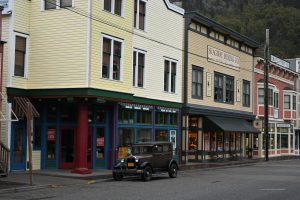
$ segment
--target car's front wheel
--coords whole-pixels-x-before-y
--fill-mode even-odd
[[[172,163],[169,169],[169,173],[168,171],[169,175],[169,177],[172,178],[176,178],[177,176],[178,168],[176,164],[174,163]]]
[[[149,165],[145,167],[143,172],[142,175],[142,180],[145,181],[150,181],[152,177],[152,170],[150,166]]]
[[[113,176],[114,180],[119,181],[123,180],[123,174],[118,172],[113,172]]]

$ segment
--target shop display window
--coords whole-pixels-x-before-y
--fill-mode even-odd
[[[188,139],[189,150],[194,150],[198,148],[197,146],[198,142],[198,133],[196,132],[189,132],[188,137],[189,141]]]
[[[156,130],[155,133],[155,141],[168,141],[168,130]]]
[[[170,114],[161,112],[156,112],[155,115],[155,124],[160,125],[168,125],[168,115]]]
[[[150,111],[137,111],[137,123],[140,124],[151,124],[152,122],[152,112]]]
[[[270,142],[269,140],[270,144],[270,149],[275,149],[275,135],[274,134],[270,134]]]
[[[281,149],[281,135],[279,134],[277,134],[277,149]]]
[[[136,141],[137,143],[142,142],[148,142],[152,141],[152,138],[151,133],[152,129],[138,128],[140,129],[137,129]]]
[[[281,148],[288,148],[288,135],[286,134],[282,134],[281,137]]]
[[[253,149],[258,150],[259,146],[259,135],[258,134],[254,134],[253,137]]]
[[[177,113],[174,113],[170,114],[170,125],[172,125],[177,126],[178,124],[178,114]]]
[[[134,122],[134,112],[133,110],[125,109],[120,109],[119,114],[119,123],[124,124],[133,124]]]

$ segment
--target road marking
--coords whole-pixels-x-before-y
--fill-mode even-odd
[[[276,188],[278,189],[271,188],[267,188],[269,189],[259,189],[262,191],[284,191],[287,189],[281,188]]]

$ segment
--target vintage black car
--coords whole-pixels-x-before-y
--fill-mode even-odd
[[[177,176],[178,166],[176,160],[173,160],[173,147],[172,143],[168,142],[153,142],[149,143],[142,143],[136,144],[131,147],[130,155],[126,158],[122,159],[114,166],[113,171],[113,178],[117,181],[121,181],[125,175],[140,175],[143,181],[147,181],[151,180],[153,173],[167,172],[171,178],[175,178]]]

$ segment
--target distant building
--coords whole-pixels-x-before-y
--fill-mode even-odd
[[[291,67],[289,63],[281,59],[271,55],[271,59],[269,71],[269,89],[268,87],[269,95],[269,155],[270,157],[286,155],[294,155],[296,150],[300,146],[295,144],[299,141],[295,135],[296,118],[297,102],[297,98],[296,83],[298,79],[298,74],[295,69],[296,68]],[[260,58],[256,58],[254,72],[254,113],[256,114],[257,118],[254,123],[257,128],[261,130],[262,134],[255,134],[253,140],[253,155],[256,157],[264,157],[265,153],[266,143],[264,131],[264,121],[263,123],[264,115],[264,60]]]

